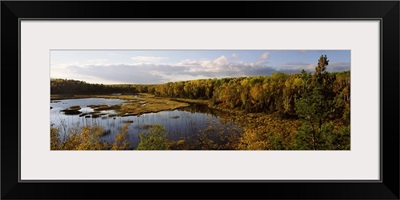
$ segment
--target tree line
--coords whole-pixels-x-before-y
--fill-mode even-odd
[[[243,110],[250,113],[276,113],[284,117],[310,117],[305,113],[305,110],[315,109],[315,111],[321,118],[336,119],[342,119],[345,123],[349,123],[350,117],[350,71],[338,72],[332,73],[325,71],[329,61],[326,56],[321,56],[318,62],[318,65],[314,73],[303,71],[297,74],[290,74],[278,72],[268,76],[239,77],[237,78],[205,79],[175,82],[171,82],[163,84],[148,85],[132,84],[117,84],[113,85],[95,84],[90,84],[82,81],[63,79],[51,79],[51,94],[85,94],[138,93],[150,93],[160,97],[178,98],[201,99],[209,100],[215,106],[222,108]],[[323,107],[313,107],[312,101],[321,101]],[[306,109],[302,109],[300,105],[303,104]]]
[[[302,123],[294,137],[287,137],[275,131],[269,132],[262,130],[246,130],[242,137],[242,147],[246,149],[251,148],[255,142],[266,141],[266,146],[257,146],[257,149],[263,148],[270,149],[350,149],[350,71],[330,73],[326,71],[329,61],[326,55],[321,55],[314,73],[310,73],[303,70],[298,74],[275,73],[270,76],[263,76],[197,80],[169,83],[144,87],[139,89],[139,91],[152,93],[161,97],[204,99],[209,99],[214,106],[221,108],[241,110],[247,113],[260,113],[277,114],[283,119],[300,119]],[[290,145],[283,145],[284,138],[291,138]],[[264,135],[265,137],[253,142],[251,138],[258,137]]]
[[[244,113],[264,113],[279,116],[275,120],[259,117],[253,120],[260,121],[259,126],[249,127],[255,123],[249,122],[244,123],[245,130],[240,139],[238,149],[326,149],[350,149],[350,71],[338,72],[330,72],[326,71],[329,61],[326,55],[321,55],[313,73],[303,71],[297,74],[275,73],[269,76],[263,76],[193,80],[151,85],[115,85],[89,84],[79,81],[56,79],[52,81],[52,94],[62,91],[71,94],[92,94],[118,92],[137,93],[150,93],[159,97],[197,99],[209,100],[210,106],[228,110],[237,110]],[[248,120],[248,116],[244,115],[238,118]],[[264,121],[268,121],[268,126],[264,126]]]
[[[236,78],[208,79],[174,82],[156,85],[138,85],[134,87],[139,92],[151,93],[161,97],[201,99],[206,99],[211,100],[212,104],[222,108],[243,110],[249,112],[277,113],[285,117],[295,117],[306,114],[302,112],[299,105],[296,111],[296,105],[306,104],[305,107],[312,98],[318,98],[326,108],[316,107],[315,112],[322,116],[322,112],[326,114],[328,118],[333,119],[341,118],[345,121],[349,121],[350,113],[350,71],[338,72],[331,73],[326,71],[326,67],[329,61],[326,56],[321,56],[319,63],[314,73],[309,73],[303,70],[300,74],[290,74],[278,72],[268,76],[240,77]],[[315,104],[310,104],[311,107]]]
[[[112,84],[108,85],[102,84],[92,84],[82,81],[75,80],[69,79],[61,79],[57,78],[59,79],[52,79],[50,80],[50,84],[51,94],[88,94],[92,95],[96,94],[100,94],[123,93],[127,93],[131,94],[136,92],[136,90],[133,84]]]

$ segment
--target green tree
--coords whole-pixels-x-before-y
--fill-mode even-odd
[[[303,123],[301,127],[300,126],[298,132],[294,137],[294,148],[300,150],[306,150],[315,149],[316,146],[315,141],[316,135],[313,131],[310,124],[304,123]],[[314,141],[312,143],[308,142],[310,141]]]
[[[140,133],[139,136],[139,140],[140,140],[138,145],[137,150],[168,150],[169,146],[167,136],[167,132],[163,126],[159,125],[155,125],[151,127],[150,127],[148,132]]]
[[[324,131],[328,134],[331,133],[331,129],[323,126],[332,111],[333,103],[332,86],[333,80],[326,70],[326,66],[328,65],[329,61],[326,56],[321,55],[314,74],[311,78],[311,84],[305,86],[303,96],[295,101],[295,109],[298,116],[305,122],[299,130],[299,135],[297,139],[306,141],[311,141],[312,149],[316,150],[321,148],[321,140],[327,139],[329,137],[321,137],[326,134],[320,131]],[[308,77],[303,70],[302,77],[306,83],[310,82],[309,75]],[[300,144],[305,145],[301,142],[297,142],[297,148],[301,149]],[[304,147],[310,148],[306,144]]]
[[[350,125],[345,127],[344,127],[334,132],[335,133],[335,137],[333,138],[332,145],[332,149],[339,150],[350,150]]]
[[[312,149],[317,150],[333,150],[338,148],[340,146],[335,146],[336,132],[335,132],[333,127],[333,123],[326,123],[321,126],[321,129],[316,129],[318,130],[312,129],[312,127],[307,123],[303,123],[298,132],[295,136],[295,142],[294,147],[295,149],[304,150],[308,150]],[[310,141],[314,141],[312,143],[308,142]]]

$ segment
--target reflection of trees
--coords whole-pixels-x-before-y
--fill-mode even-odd
[[[225,115],[226,114],[222,111],[215,109],[210,108],[206,105],[202,104],[198,104],[192,103],[190,105],[186,107],[181,108],[177,109],[181,111],[186,111],[192,113],[205,113],[210,115],[213,117],[220,117]]]
[[[177,141],[181,144],[180,149],[199,150],[231,150],[236,149],[239,139],[240,135],[243,131],[241,127],[233,123],[228,123],[222,124],[218,121],[208,120],[206,126],[201,129],[197,129],[197,131],[189,137],[184,140]],[[183,141],[186,147],[182,148],[182,145]],[[174,148],[174,146],[171,147]]]

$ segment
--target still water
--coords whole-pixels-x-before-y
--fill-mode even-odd
[[[100,125],[108,134],[102,137],[102,140],[112,143],[115,136],[125,124],[129,124],[128,135],[128,140],[132,143],[132,148],[136,147],[139,141],[138,134],[147,131],[151,125],[160,124],[166,129],[170,140],[189,139],[193,139],[198,134],[211,126],[218,128],[218,131],[227,131],[231,128],[236,125],[232,123],[227,123],[221,119],[221,113],[211,109],[204,105],[193,104],[187,107],[169,111],[163,111],[155,113],[144,114],[137,116],[112,116],[117,112],[114,110],[106,110],[100,111],[100,116],[94,119],[90,113],[94,111],[89,105],[116,105],[125,104],[124,100],[115,99],[93,98],[87,98],[83,99],[68,99],[51,102],[50,117],[51,127],[60,128],[60,135],[63,139],[65,131],[69,128],[78,128],[82,126],[93,125]],[[80,110],[81,114],[71,115],[67,115],[60,111],[73,106],[81,106]]]

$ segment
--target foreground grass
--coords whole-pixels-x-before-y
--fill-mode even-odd
[[[78,128],[74,127],[72,128],[68,128],[68,131],[64,133],[64,139],[61,138],[59,133],[61,128],[50,127],[50,138],[51,136],[50,149],[53,150],[129,150],[130,145],[131,145],[127,138],[128,130],[128,126],[121,127],[120,132],[114,136],[114,143],[107,143],[101,140],[100,138],[105,135],[108,134],[106,130],[105,132],[102,127],[98,126],[85,126]]]
[[[59,135],[63,130],[59,128],[50,127],[51,132],[50,149],[53,150],[232,150],[236,149],[239,138],[237,133],[235,134],[236,129],[232,128],[227,131],[220,127],[210,125],[205,130],[201,130],[196,134],[186,139],[172,140],[167,138],[169,134],[163,126],[158,124],[155,124],[150,126],[147,130],[138,134],[139,140],[137,147],[132,147],[128,137],[128,129],[129,125],[120,126],[120,132],[114,136],[114,141],[109,143],[102,141],[101,137],[109,134],[100,126],[88,126],[67,128],[62,136]]]

